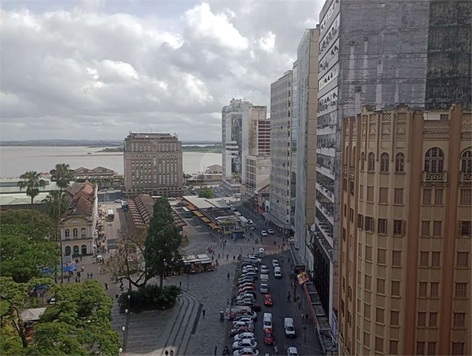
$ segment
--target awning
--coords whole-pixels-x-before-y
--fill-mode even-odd
[[[194,211],[194,214],[199,217],[203,217],[203,214],[198,211]]]
[[[210,223],[209,225],[211,228],[217,230],[215,229],[219,229],[219,227],[213,223]]]
[[[201,220],[207,223],[211,223],[211,222],[208,218],[204,217],[202,217]]]
[[[31,321],[38,321],[44,313],[46,309],[47,308],[34,308],[32,309],[27,309],[20,312],[20,313],[22,320],[26,322]]]

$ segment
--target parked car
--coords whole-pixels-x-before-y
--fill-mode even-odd
[[[257,295],[255,291],[254,291],[248,290],[250,291],[246,291],[240,294],[238,294],[238,297],[250,297],[254,299],[254,301],[257,297]]]
[[[263,334],[264,340],[264,344],[267,345],[273,345],[275,338],[272,329],[268,328],[270,329],[265,329]]]
[[[255,288],[255,284],[252,282],[246,282],[238,284],[239,289],[240,288],[243,288],[247,286],[254,286]]]
[[[260,286],[260,292],[264,294],[267,294],[269,291],[268,285],[264,283],[263,282]]]
[[[264,313],[263,320],[263,332],[266,329],[271,329],[273,328],[272,319],[272,314],[270,313]]]
[[[249,347],[256,348],[257,346],[257,342],[253,339],[245,339],[238,341],[234,342],[232,346],[233,350],[244,348],[251,348]]]
[[[291,347],[287,348],[287,356],[298,356],[298,351],[296,347]]]
[[[254,272],[250,271],[252,272],[247,272],[243,274],[243,276],[248,277],[252,277],[257,280],[257,274],[258,273]]]
[[[117,199],[116,198],[115,203],[121,203],[121,199]]]
[[[248,318],[244,320],[234,321],[233,322],[233,328],[235,328],[243,326],[248,326],[253,325],[253,321],[252,318]]]
[[[255,290],[255,286],[253,285],[249,285],[241,288],[239,288],[238,293],[242,293],[250,290]]]
[[[243,326],[241,327],[231,329],[230,333],[229,333],[231,338],[232,337],[239,334],[247,332],[251,332],[254,330],[249,330],[249,327],[245,326]]]
[[[264,305],[267,306],[273,306],[273,302],[272,297],[270,294],[266,294],[264,297]]]
[[[272,264],[274,268],[280,266],[279,261],[277,259],[273,259],[272,262]]]
[[[256,320],[257,318],[257,313],[253,312],[248,312],[247,314],[239,316],[233,319],[233,321],[237,321],[241,319],[242,318],[246,318],[248,317],[252,319],[252,320]]]
[[[51,305],[55,305],[56,303],[56,298],[49,298],[51,299],[47,299],[47,303]]]
[[[261,274],[265,274],[269,273],[270,269],[267,266],[263,265],[262,265],[260,270]]]
[[[281,269],[280,267],[275,267],[274,270],[274,277],[278,279],[282,278]]]
[[[236,303],[237,305],[244,306],[248,306],[252,308],[254,305],[255,307],[255,300],[253,300],[245,298],[244,300],[238,301]]]
[[[257,349],[251,348],[241,348],[243,349],[239,349],[233,352],[233,356],[255,356],[259,355],[259,351]]]
[[[268,236],[268,235],[267,231],[263,230],[262,230],[260,234],[262,234],[260,235],[264,237]]]
[[[273,229],[269,229],[267,230],[270,235],[274,235],[275,231]]]
[[[255,339],[255,334],[251,332],[246,332],[234,336],[234,340],[235,342],[240,341],[244,339]]]
[[[253,277],[243,277],[245,278],[241,278],[238,280],[238,284],[245,283],[253,283],[255,281]]]

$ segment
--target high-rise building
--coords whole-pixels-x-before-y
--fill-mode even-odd
[[[310,233],[315,220],[316,172],[316,138],[318,74],[319,29],[307,29],[304,34],[298,47],[296,64],[294,68],[293,99],[293,112],[297,111],[298,125],[297,150],[295,155],[296,167],[296,189],[295,226],[295,245],[303,263],[305,263],[307,272],[312,276],[314,269],[313,242],[314,234]],[[294,73],[296,67],[297,79]]]
[[[472,206],[472,112],[462,111],[460,105],[454,105],[450,112],[415,111],[405,106],[383,111],[367,111],[343,121],[341,195],[339,274],[340,284],[338,321],[340,354],[359,355],[468,355],[472,354],[471,264]]]
[[[182,152],[181,143],[176,136],[166,133],[130,133],[125,139],[124,164],[124,173],[126,196],[133,196],[144,193],[155,195],[170,196],[178,196],[182,194],[183,186]]]
[[[252,104],[248,101],[239,99],[232,99],[229,105],[222,108],[222,156],[223,174],[222,179],[223,183],[223,187],[234,193],[240,193],[241,185],[243,170],[243,122],[248,122],[249,108]]]
[[[270,178],[269,211],[266,215],[267,218],[286,234],[290,234],[291,226],[291,144],[292,140],[291,133],[291,106],[293,74],[292,70],[288,70],[280,79],[271,84],[271,100],[270,104],[271,112],[270,118],[271,126],[271,146],[270,153],[271,167]]]
[[[327,273],[317,273],[314,279],[321,301],[333,325],[336,317],[339,283],[337,270],[340,232],[339,227],[340,216],[341,148],[342,118],[357,115],[366,104],[376,110],[388,109],[400,104],[431,110],[448,110],[453,103],[460,103],[465,108],[471,108],[471,12],[471,2],[467,0],[428,0],[410,1],[386,0],[371,1],[367,0],[327,0],[320,13],[320,33],[318,111],[316,187],[320,195],[327,197],[317,201],[315,219],[316,227],[314,243],[315,269]]]

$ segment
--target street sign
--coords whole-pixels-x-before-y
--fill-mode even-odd
[[[303,272],[297,275],[297,278],[300,285],[302,285],[310,280],[309,279],[309,278],[306,272],[304,270]]]

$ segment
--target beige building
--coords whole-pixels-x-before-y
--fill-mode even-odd
[[[270,210],[265,217],[285,233],[289,234],[291,227],[290,221],[291,217],[291,156],[292,152],[291,147],[291,110],[293,71],[289,70],[279,79],[275,82],[271,84],[271,132],[270,155],[271,163],[269,205]]]
[[[341,196],[339,280],[339,354],[360,355],[374,354],[405,355],[472,355],[471,279],[472,171],[472,124],[470,112],[461,112],[461,107],[457,105],[448,112],[438,113],[414,111],[403,106],[391,111],[363,111],[358,117],[343,120],[343,142]]]
[[[156,196],[178,196],[182,195],[183,183],[182,154],[181,143],[176,136],[165,133],[130,133],[125,140],[124,165],[125,191],[127,196],[134,196],[144,192]]]
[[[98,210],[97,187],[90,182],[86,181],[85,183],[74,183],[64,191],[69,202],[69,209],[61,220],[60,230],[62,241],[63,254],[65,263],[69,263],[76,257],[93,254],[94,250],[94,241]]]

